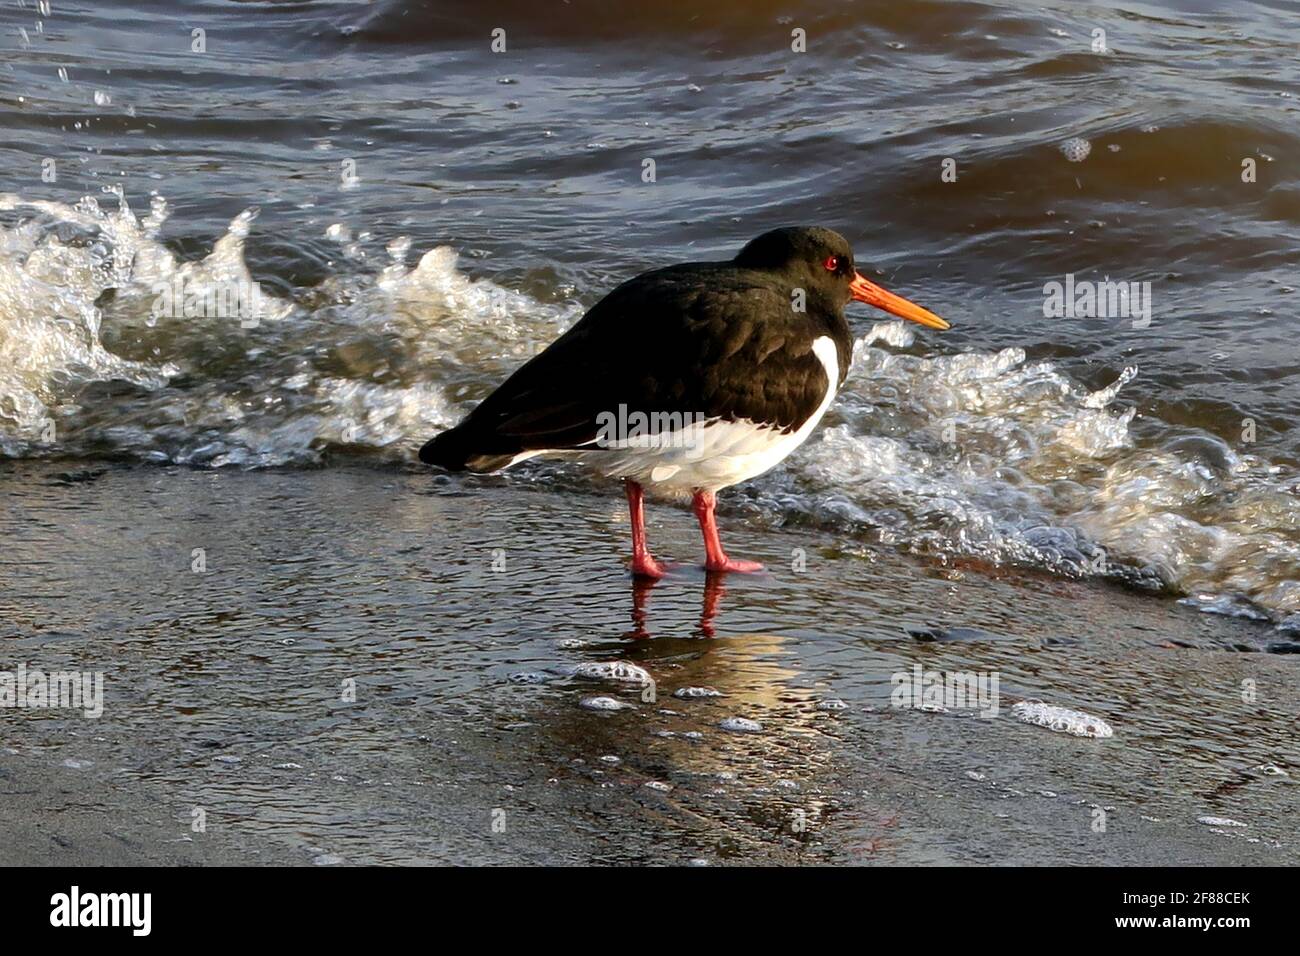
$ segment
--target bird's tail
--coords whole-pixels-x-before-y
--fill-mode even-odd
[[[419,458],[424,463],[437,466],[449,471],[468,471],[480,473],[493,472],[505,467],[513,461],[517,453],[502,453],[482,450],[474,440],[474,436],[461,426],[440,433],[424,444],[419,451]]]

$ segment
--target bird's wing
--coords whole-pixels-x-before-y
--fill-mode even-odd
[[[689,413],[702,419],[751,420],[793,429],[822,401],[829,385],[823,364],[811,350],[807,334],[797,335],[798,322],[786,293],[768,284],[729,274],[700,276],[696,269],[667,269],[624,283],[595,305],[576,325],[512,375],[471,413],[458,430],[483,454],[516,454],[523,451],[572,449],[593,442],[599,434],[601,413]]]

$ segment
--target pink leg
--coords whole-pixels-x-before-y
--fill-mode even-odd
[[[644,523],[643,494],[641,486],[634,481],[626,480],[625,486],[631,520],[633,549],[632,572],[634,576],[657,579],[665,575],[665,570],[652,556],[647,547]]]
[[[706,552],[705,568],[710,571],[723,571],[752,572],[762,570],[762,565],[756,562],[729,558],[724,552],[720,539],[714,515],[716,500],[714,492],[701,490],[694,494],[693,507],[703,535]]]
[[[721,599],[725,592],[724,576],[717,572],[707,572],[706,581],[699,629],[699,633],[704,637],[713,638],[715,634],[714,622],[717,616]]]

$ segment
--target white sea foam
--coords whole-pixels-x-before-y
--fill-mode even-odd
[[[579,705],[585,709],[606,712],[612,712],[630,709],[634,709],[635,705],[606,696],[595,696],[582,699]]]
[[[460,274],[451,249],[431,249],[412,270],[404,265],[409,238],[388,242],[390,264],[378,274],[336,274],[305,294],[305,302],[280,297],[258,282],[257,314],[244,326],[230,319],[176,317],[156,309],[160,285],[202,296],[220,287],[248,287],[256,283],[243,254],[256,209],[237,215],[206,257],[183,262],[158,238],[168,214],[167,202],[155,195],[148,216],[138,218],[119,189],[110,189],[115,210],[89,196],[73,206],[0,193],[0,455],[25,456],[110,450],[148,460],[214,467],[259,467],[315,463],[332,447],[409,461],[422,441],[459,417],[444,395],[446,386],[489,353],[499,375],[551,339],[576,313]],[[88,386],[117,382],[136,391],[86,400]],[[351,241],[351,231],[337,223],[330,236]]]
[[[1131,432],[1136,409],[1120,407],[1125,387],[1141,376],[1132,366],[1094,392],[1081,387],[1050,362],[1027,363],[1023,349],[926,356],[897,351],[913,347],[912,333],[897,323],[879,323],[855,344],[853,370],[823,428],[781,468],[756,482],[756,499],[768,509],[935,556],[959,554],[985,562],[1042,568],[1074,577],[1106,577],[1153,589],[1173,588],[1197,593],[1196,605],[1211,611],[1250,608],[1277,621],[1300,611],[1300,482],[1281,482],[1269,462],[1238,453],[1218,439],[1198,434],[1168,441],[1161,447],[1137,447]]]
[[[597,662],[584,662],[573,667],[572,672],[574,676],[592,680],[602,680],[643,685],[652,684],[652,678],[645,669],[626,661],[601,661]]]
[[[1208,815],[1197,818],[1197,822],[1208,826],[1220,828],[1244,828],[1249,825],[1230,818],[1217,816]]]
[[[722,693],[711,687],[696,687],[692,686],[679,688],[673,692],[673,696],[680,699],[689,699],[714,698],[723,696]]]
[[[1039,701],[1023,701],[1015,704],[1011,709],[1012,716],[1022,721],[1058,732],[1084,737],[1107,738],[1113,735],[1113,729],[1102,719],[1083,712],[1049,704]]]

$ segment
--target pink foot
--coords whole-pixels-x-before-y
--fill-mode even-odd
[[[705,569],[710,572],[728,572],[751,573],[763,571],[763,565],[757,562],[740,559],[733,559],[724,556],[721,560],[711,560],[705,563]]]
[[[653,558],[649,551],[646,541],[643,506],[643,490],[638,483],[628,480],[625,484],[631,522],[633,553],[631,569],[634,577],[639,578],[656,580],[665,576],[668,570]]]
[[[631,566],[631,570],[634,577],[658,580],[664,577],[667,573],[667,567],[656,561],[650,554],[634,555]]]
[[[756,562],[729,558],[724,551],[717,528],[715,517],[716,496],[712,491],[698,490],[693,497],[693,507],[699,522],[705,545],[706,555],[705,569],[710,572],[729,572],[752,573],[762,570],[763,566]]]

